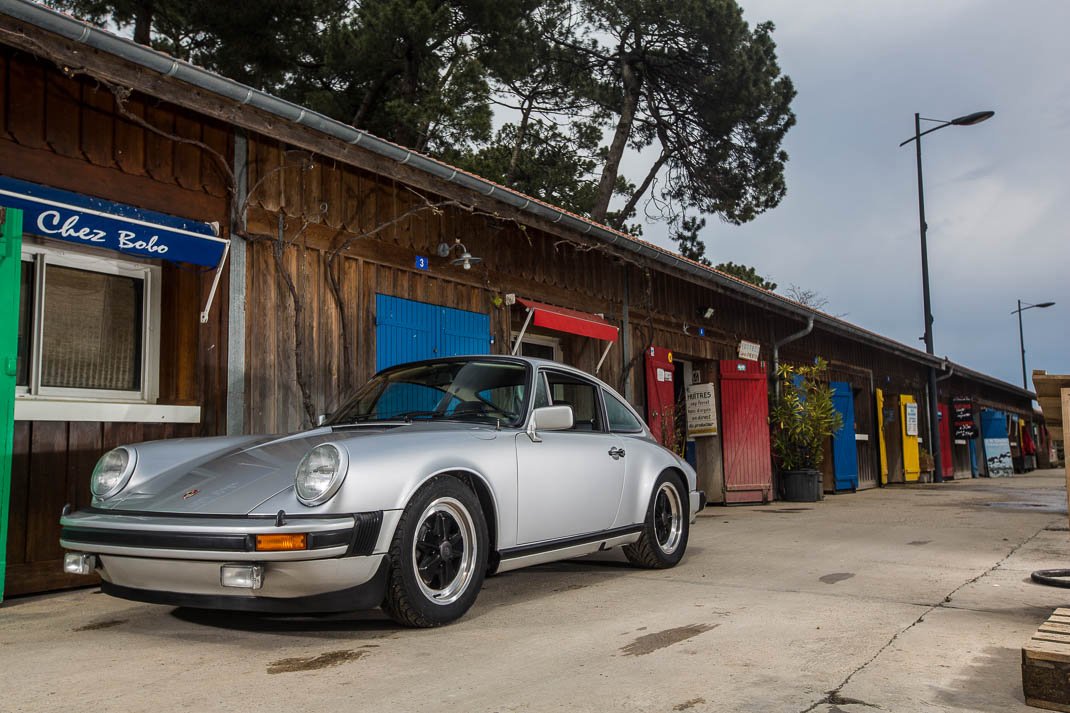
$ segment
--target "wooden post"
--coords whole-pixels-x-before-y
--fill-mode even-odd
[[[1064,458],[1063,458],[1066,477],[1067,489],[1068,513],[1068,524],[1070,524],[1070,457],[1067,457],[1067,451],[1070,446],[1070,388],[1061,388],[1061,407],[1063,436]]]

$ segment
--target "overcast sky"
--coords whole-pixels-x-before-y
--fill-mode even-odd
[[[1028,367],[1070,374],[1070,82],[1069,2],[1065,0],[818,0],[739,0],[750,23],[773,20],[781,67],[795,82],[797,124],[788,134],[787,196],[780,206],[742,227],[711,221],[703,236],[712,262],[733,261],[752,265],[786,289],[792,282],[828,297],[828,312],[923,350],[923,329],[915,153],[911,145],[898,149],[899,142],[913,135],[913,113],[942,120],[989,108],[996,111],[995,118],[974,127],[949,127],[922,139],[936,353],[1015,384],[1022,383],[1015,302],[1057,301],[1055,307],[1024,312]],[[645,227],[645,238],[669,246],[663,226]]]

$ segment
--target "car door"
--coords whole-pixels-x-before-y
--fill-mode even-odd
[[[573,408],[574,424],[572,430],[538,432],[538,441],[534,443],[526,433],[517,434],[518,496],[518,541],[519,545],[578,536],[610,529],[616,517],[625,479],[625,457],[623,439],[609,432],[598,385],[575,374],[544,368],[537,376],[535,405],[568,405]]]

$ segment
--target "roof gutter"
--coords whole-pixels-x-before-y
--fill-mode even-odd
[[[815,321],[832,332],[846,335],[928,366],[941,366],[941,359],[815,310],[614,230],[382,139],[316,112],[221,76],[27,0],[0,0],[0,12],[41,29],[125,60],[168,77],[316,131],[498,201],[546,221],[652,260],[730,291],[742,298],[787,314]],[[1021,396],[1033,397],[1032,393],[985,375],[973,374],[974,378]]]

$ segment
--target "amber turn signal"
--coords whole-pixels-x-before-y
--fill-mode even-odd
[[[307,549],[307,534],[301,533],[299,534],[264,534],[256,535],[255,547],[256,551],[286,551],[303,550]]]

